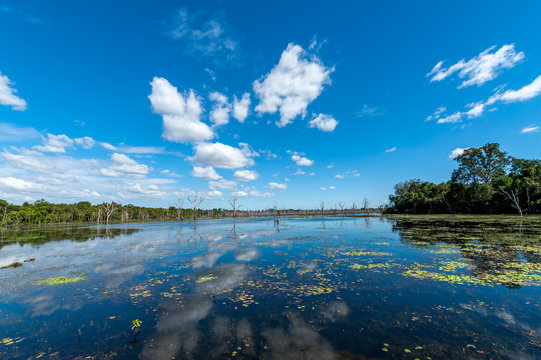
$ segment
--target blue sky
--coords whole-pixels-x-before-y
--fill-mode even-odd
[[[436,182],[446,181],[455,165],[452,156],[465,148],[496,142],[515,157],[541,158],[541,51],[540,2],[532,1],[377,2],[302,2],[204,1],[200,2],[164,1],[145,2],[97,1],[4,1],[0,5],[0,198],[17,203],[43,198],[53,202],[106,201],[161,206],[173,205],[177,196],[205,195],[204,207],[227,207],[227,200],[235,193],[247,208],[287,207],[316,208],[322,200],[332,207],[338,202],[360,204],[365,197],[375,206],[385,202],[395,183],[415,177]]]

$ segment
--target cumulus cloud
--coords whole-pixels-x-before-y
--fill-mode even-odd
[[[55,135],[48,133],[46,138],[42,137],[44,144],[35,146],[34,145],[33,149],[43,152],[58,153],[65,153],[67,148],[73,148],[74,140],[63,134],[59,135]]]
[[[26,191],[30,191],[35,190],[40,188],[40,185],[32,182],[26,181],[22,179],[11,177],[0,177],[0,188],[3,188],[3,190],[11,190]]]
[[[151,83],[152,91],[148,98],[150,99],[153,111],[162,116],[163,122],[163,136],[166,140],[174,142],[191,142],[204,141],[212,139],[214,134],[211,128],[206,124],[200,121],[202,110],[200,102],[192,90],[187,94],[180,94],[176,88],[164,78],[154,77]]]
[[[466,107],[470,110],[462,111],[457,111],[452,114],[448,115],[441,113],[432,115],[431,119],[438,119],[436,123],[455,123],[463,121],[466,118],[471,119],[479,117],[488,109],[494,110],[490,107],[499,102],[506,103],[523,102],[531,99],[541,94],[541,76],[539,76],[529,84],[528,84],[517,90],[510,89],[506,91],[499,90],[485,101],[483,101],[467,104]]]
[[[235,169],[250,166],[254,164],[254,160],[241,149],[237,148],[217,142],[215,143],[202,142],[195,145],[195,154],[191,159],[199,163],[205,164],[216,168],[229,169]]]
[[[288,188],[287,184],[282,183],[270,182],[268,185],[270,189],[277,190],[286,190]]]
[[[145,186],[138,184],[133,184],[123,188],[123,190],[119,194],[122,198],[127,199],[137,199],[142,197],[149,198],[164,198],[168,195],[164,192],[160,191],[158,186],[153,184]]]
[[[215,190],[210,190],[206,192],[205,197],[210,199],[214,199],[219,198],[223,195],[221,191],[217,190],[213,189]]]
[[[334,178],[343,179],[347,177],[359,177],[360,175],[358,171],[356,170],[350,170],[352,171],[347,171],[343,174],[336,174]]]
[[[150,171],[147,165],[137,163],[136,161],[123,154],[115,153],[111,157],[111,165],[107,168],[103,168],[99,171],[102,175],[107,176],[114,177],[126,175],[126,176],[139,177],[143,177]]]
[[[237,182],[228,180],[222,179],[218,181],[210,181],[209,183],[209,187],[211,190],[218,189],[233,189],[237,187]]]
[[[456,148],[450,153],[449,158],[450,159],[454,159],[463,154],[465,150],[470,149],[468,148]]]
[[[393,147],[384,151],[387,153],[393,152],[397,150],[397,147]]]
[[[38,138],[40,135],[39,131],[31,127],[21,127],[15,124],[5,123],[0,123],[0,141],[7,142],[16,142],[25,140],[30,139]]]
[[[265,76],[260,80],[254,81],[253,88],[259,103],[254,109],[260,113],[280,113],[280,120],[276,125],[283,127],[290,123],[299,115],[305,116],[308,105],[320,95],[325,84],[330,84],[330,73],[335,69],[326,67],[316,56],[308,54],[301,46],[290,43],[282,54],[278,64]]]
[[[255,197],[253,198],[261,197],[266,198],[274,196],[274,194],[269,192],[266,192],[262,193],[254,189],[246,189],[242,190],[233,191],[230,196],[243,197]]]
[[[0,72],[0,105],[9,106],[14,110],[18,111],[22,111],[26,110],[27,106],[27,102],[21,98],[16,95],[17,90],[12,87],[13,83],[8,77]]]
[[[259,174],[255,171],[247,170],[236,170],[233,176],[236,180],[241,181],[253,181],[258,179],[259,178]]]
[[[312,128],[316,127],[317,128],[322,131],[327,132],[333,132],[339,122],[332,117],[332,116],[324,114],[318,114],[313,120],[309,121],[309,127]]]
[[[194,166],[192,172],[192,176],[202,178],[206,180],[218,180],[222,178],[215,170],[214,168],[210,166],[206,167],[202,167]]]
[[[76,138],[74,140],[75,144],[85,149],[90,149],[94,146],[95,142],[91,137],[85,136],[86,137]]]
[[[209,96],[210,100],[214,102],[213,108],[210,113],[210,120],[217,126],[226,125],[229,121],[229,115],[231,110],[231,106],[228,101],[228,98],[224,95],[218,92],[212,92]]]
[[[292,154],[291,159],[299,166],[311,166],[314,164],[314,160],[311,160],[305,157],[301,156],[305,154],[301,154],[295,151],[293,152],[288,150],[287,152],[291,154]]]
[[[169,33],[170,38],[184,42],[184,50],[186,54],[199,58],[202,56],[207,57],[212,59],[216,65],[220,65],[224,60],[229,61],[234,60],[238,58],[237,51],[238,45],[227,23],[222,19],[215,15],[210,19],[203,18],[205,14],[201,13],[197,14],[189,14],[187,9],[183,8],[178,11],[174,17],[172,27]]]
[[[538,132],[539,130],[539,126],[532,125],[528,125],[530,126],[524,127],[521,131],[521,133],[525,133]]]
[[[239,122],[244,123],[244,122],[248,115],[251,102],[249,93],[244,93],[241,98],[240,100],[235,96],[234,95],[233,104],[233,117],[239,121]]]
[[[473,85],[479,86],[497,77],[502,69],[509,69],[513,67],[524,58],[524,53],[515,51],[514,44],[508,44],[493,52],[496,46],[492,46],[473,58],[467,61],[463,59],[447,68],[443,68],[443,61],[438,62],[434,67],[427,75],[431,82],[440,81],[458,72],[458,78],[465,79],[457,88],[462,88]]]

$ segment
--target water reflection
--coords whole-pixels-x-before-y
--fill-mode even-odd
[[[136,224],[121,227],[56,230],[64,236],[31,233],[32,238],[40,238],[39,245],[19,234],[7,240],[0,250],[0,260],[36,258],[20,267],[0,270],[0,359],[51,358],[100,358],[161,359],[209,359],[232,358],[255,359],[467,358],[484,359],[541,357],[541,329],[541,276],[539,239],[541,228],[536,222],[519,224],[488,221],[386,219],[373,217],[282,218],[279,225],[272,218]],[[134,338],[131,324],[136,318],[142,321],[137,343],[130,343]],[[60,277],[79,280],[56,284]],[[45,285],[42,279],[58,279]]]

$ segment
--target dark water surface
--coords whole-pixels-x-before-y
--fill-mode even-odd
[[[11,230],[0,232],[0,267],[20,262],[23,266],[0,269],[0,359],[255,359],[442,359],[457,358],[480,359],[540,359],[541,351],[541,219],[532,217],[521,222],[514,218],[415,218],[387,219],[378,217],[350,218],[283,218],[278,230],[271,219],[221,220],[175,223],[128,224],[103,228],[54,228],[19,231]]]

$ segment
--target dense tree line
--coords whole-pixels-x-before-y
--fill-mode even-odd
[[[66,223],[94,223],[98,224],[131,222],[181,220],[189,218],[214,217],[227,216],[227,210],[221,209],[205,209],[179,208],[172,206],[168,208],[155,208],[130,205],[123,205],[113,202],[93,205],[89,202],[84,201],[73,204],[53,204],[41,199],[31,204],[26,202],[21,205],[10,204],[4,200],[0,200],[0,225],[39,224]]]
[[[348,215],[375,212],[380,210],[368,208],[369,203],[367,199],[363,200],[363,207],[358,209],[354,202],[350,209],[340,202],[336,204],[334,208],[325,208],[323,204],[321,209],[304,210],[294,209],[280,209],[274,208],[262,210],[239,210],[240,204],[237,198],[233,198],[230,202],[232,209],[217,208],[211,209],[200,209],[203,198],[198,196],[188,197],[186,204],[191,207],[183,207],[182,199],[178,199],[176,206],[171,206],[167,208],[156,208],[136,206],[131,204],[123,205],[113,202],[108,202],[94,205],[89,202],[84,201],[73,204],[55,204],[42,200],[31,203],[26,202],[21,205],[12,204],[0,199],[0,226],[32,224],[76,224],[89,223],[100,224],[157,221],[175,221],[188,219],[234,217],[263,216],[289,216]]]
[[[438,184],[414,179],[399,183],[394,187],[394,192],[389,198],[390,204],[386,207],[386,212],[397,213],[429,214],[444,213],[484,214],[505,213],[529,214],[541,213],[541,161],[515,158],[500,150],[498,143],[488,143],[481,147],[467,149],[460,155],[455,158],[459,167],[453,171],[450,181]]]

